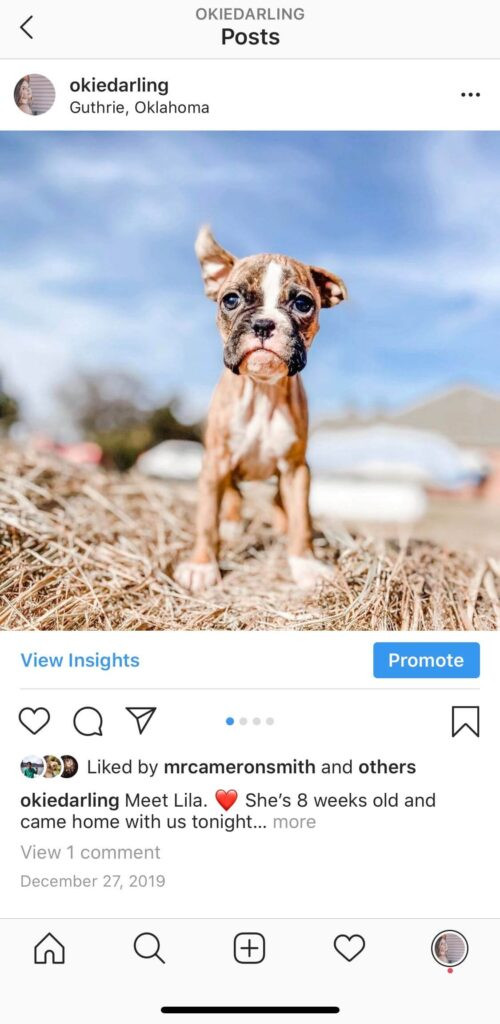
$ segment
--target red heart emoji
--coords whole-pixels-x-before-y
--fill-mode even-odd
[[[226,811],[230,809],[236,801],[238,797],[237,791],[233,790],[226,791],[222,789],[218,789],[215,795],[216,799],[223,808]]]

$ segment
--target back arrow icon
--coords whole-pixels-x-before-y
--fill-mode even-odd
[[[34,15],[30,15],[20,26],[20,28],[30,39],[34,39],[30,32],[26,29],[26,25],[32,20],[33,16]]]

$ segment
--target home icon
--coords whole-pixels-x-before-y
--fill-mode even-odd
[[[55,964],[65,964],[65,948],[53,934],[49,932],[37,944],[34,949],[34,960],[35,964],[39,964],[46,965],[50,963]]]

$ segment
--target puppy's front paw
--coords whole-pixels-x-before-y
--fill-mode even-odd
[[[221,577],[219,567],[216,561],[206,563],[184,562],[179,564],[175,570],[174,575],[176,582],[186,589],[194,593],[198,593],[216,585],[220,581]]]
[[[334,574],[331,567],[316,559],[312,555],[303,557],[297,556],[289,556],[289,564],[293,579],[297,586],[303,589],[313,589],[320,583],[333,579]]]

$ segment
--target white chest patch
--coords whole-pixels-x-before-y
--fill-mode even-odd
[[[297,438],[293,422],[283,406],[274,407],[270,398],[265,391],[254,384],[251,380],[246,380],[243,393],[235,409],[231,423],[230,434],[231,464],[233,469],[246,458],[255,458],[264,468],[272,464],[280,464]]]

